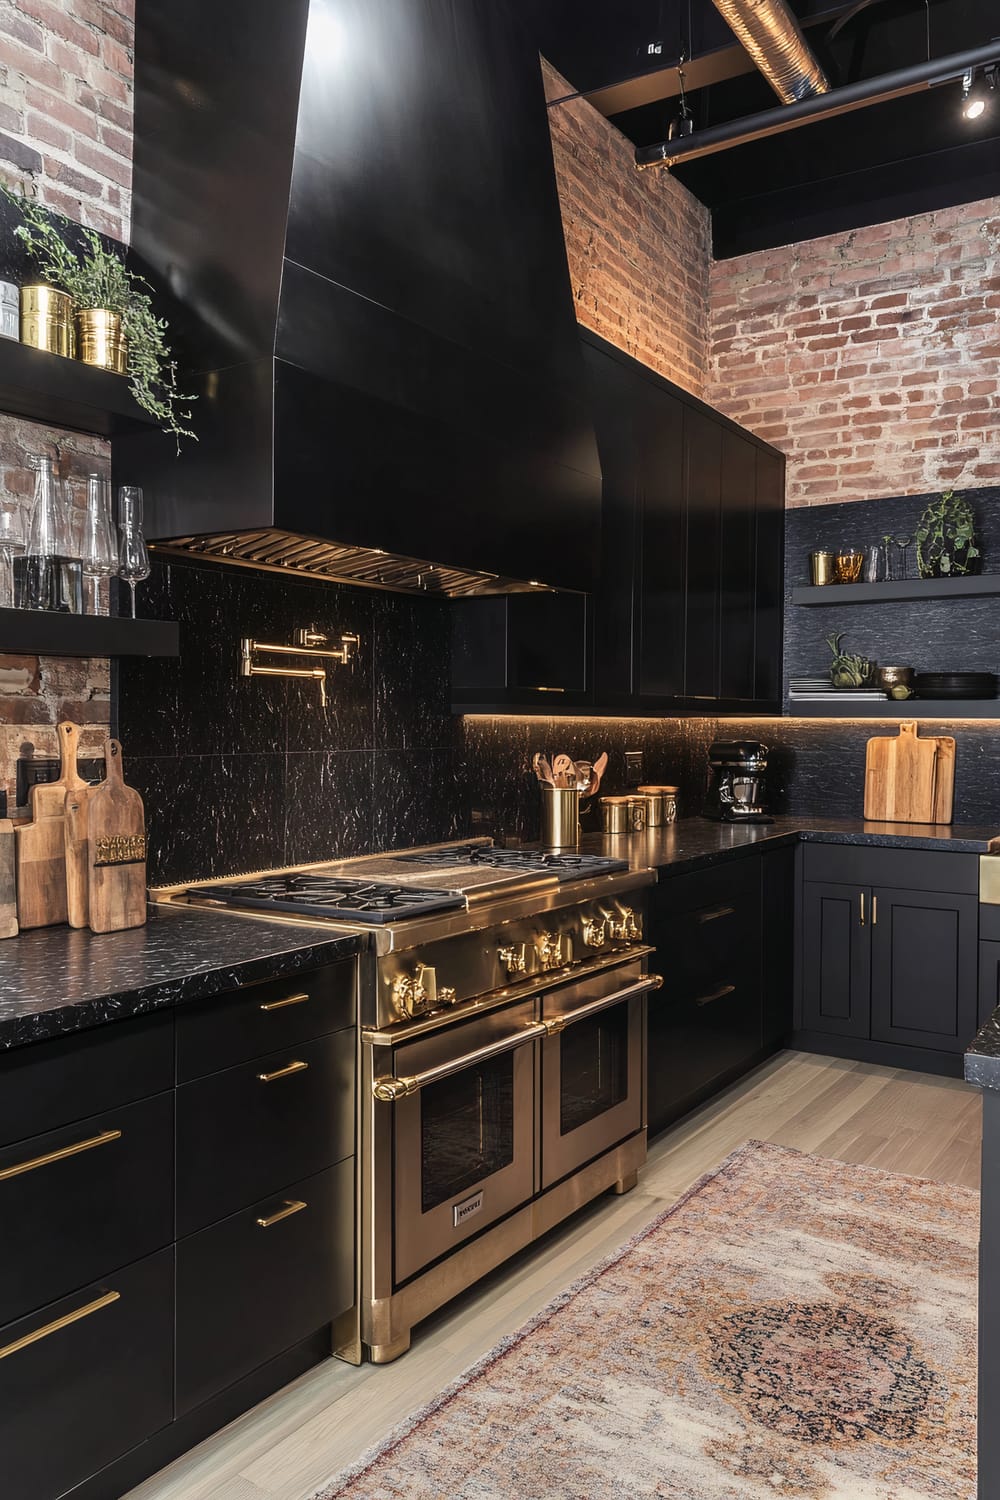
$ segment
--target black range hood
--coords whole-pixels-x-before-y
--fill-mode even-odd
[[[146,487],[150,537],[207,556],[386,586],[460,594],[542,585],[585,590],[595,579],[600,521],[600,470],[584,386],[538,56],[506,0],[194,0],[145,0],[137,9],[133,253],[175,300],[171,309],[200,441],[176,447],[159,433],[129,436],[116,445],[116,472]]]

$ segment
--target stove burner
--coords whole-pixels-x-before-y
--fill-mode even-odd
[[[509,849],[471,844],[429,850],[422,853],[400,856],[398,862],[447,867],[479,866],[558,875],[564,881],[628,869],[628,861],[594,854],[561,854],[525,849]]]
[[[300,914],[378,924],[420,916],[428,912],[462,907],[465,902],[459,893],[446,890],[400,886],[349,878],[292,874],[267,877],[257,881],[210,887],[191,887],[186,894],[195,900],[208,900],[236,907],[290,911]]]

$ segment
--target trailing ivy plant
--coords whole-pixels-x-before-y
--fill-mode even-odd
[[[119,314],[127,347],[127,373],[136,402],[179,442],[182,437],[197,438],[190,426],[190,404],[196,397],[180,393],[177,383],[177,368],[167,341],[168,323],[154,314],[147,281],[131,272],[117,253],[107,250],[94,230],[75,225],[85,247],[77,253],[38,203],[17,196],[2,188],[6,197],[18,208],[24,221],[13,231],[24,243],[42,280],[69,295],[78,310],[102,309]],[[71,222],[55,214],[64,226]]]
[[[963,576],[976,572],[981,553],[977,543],[974,514],[970,503],[952,490],[946,490],[926,507],[915,533],[917,548],[918,569],[922,578]]]

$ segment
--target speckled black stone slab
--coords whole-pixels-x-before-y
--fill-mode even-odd
[[[985,1088],[1000,1090],[1000,1010],[996,1010],[980,1030],[964,1056],[964,1076],[967,1082]]]
[[[152,909],[147,926],[117,933],[97,935],[63,926],[38,929],[0,943],[0,1049],[8,1049],[211,996],[257,981],[279,977],[350,956],[360,951],[365,938],[329,929],[249,920],[205,911]]]

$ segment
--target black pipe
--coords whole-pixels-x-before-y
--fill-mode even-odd
[[[1000,39],[995,39],[984,46],[918,64],[844,86],[825,94],[785,106],[780,106],[740,120],[709,127],[686,137],[635,149],[636,168],[671,166],[796,128],[801,125],[829,118],[959,78],[968,70],[996,63],[1000,57]]]

